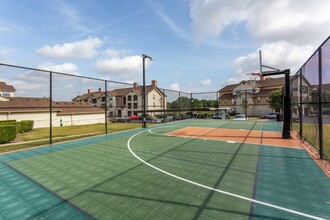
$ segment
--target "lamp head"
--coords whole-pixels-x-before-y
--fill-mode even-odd
[[[150,56],[143,54],[142,54],[143,59],[146,59],[147,58],[151,60],[152,62],[153,60]]]

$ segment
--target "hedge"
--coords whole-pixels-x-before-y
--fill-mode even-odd
[[[17,121],[15,120],[0,120],[0,125],[10,123],[14,123]]]
[[[32,120],[23,120],[25,121],[17,122],[18,130],[18,132],[21,133],[26,132],[32,130],[34,125],[34,121]]]
[[[0,126],[7,125],[11,125],[15,126],[18,133],[23,133],[29,131],[33,129],[34,121],[32,120],[25,120],[18,122],[17,122],[14,120],[10,120],[6,121],[0,121]]]
[[[13,125],[0,125],[0,143],[6,143],[11,141],[15,139],[16,137],[16,126],[12,124]]]

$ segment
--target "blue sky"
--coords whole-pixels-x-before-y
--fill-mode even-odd
[[[326,0],[306,1],[294,0],[183,0],[120,0],[97,1],[91,0],[28,0],[0,0],[0,62],[93,77],[126,82],[142,82],[142,61],[141,54],[147,54],[153,58],[154,62],[147,62],[146,79],[149,83],[152,79],[158,80],[160,87],[196,92],[207,91],[216,91],[226,84],[235,83],[248,78],[245,73],[259,70],[258,50],[262,50],[264,64],[280,68],[291,68],[294,73],[329,34],[330,18],[330,3]]]

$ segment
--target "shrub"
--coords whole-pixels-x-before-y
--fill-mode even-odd
[[[14,123],[17,121],[15,120],[0,120],[0,125],[10,123]]]
[[[16,137],[16,125],[12,124],[13,125],[0,125],[0,143],[6,143],[11,141],[15,139]]]
[[[17,122],[17,127],[18,127],[17,131],[20,133],[26,132],[31,130],[33,129],[34,121],[32,120],[23,120],[25,121]]]

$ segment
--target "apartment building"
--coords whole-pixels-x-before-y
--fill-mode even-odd
[[[75,102],[88,102],[98,107],[104,107],[107,102],[108,110],[108,115],[111,117],[121,115],[142,115],[143,97],[143,87],[134,82],[133,87],[121,88],[115,89],[107,92],[108,98],[106,103],[106,97],[105,91],[103,91],[100,87],[96,93],[88,89],[87,93],[82,95],[78,96],[71,101]],[[159,110],[160,112],[166,109],[166,97],[164,93],[158,88],[158,83],[156,80],[152,80],[150,85],[146,85],[146,111],[154,111],[147,114],[153,115],[155,111]]]
[[[244,80],[237,84],[228,85],[219,90],[219,106],[222,108],[228,108],[229,112],[236,113],[245,113],[245,107],[247,107],[246,110],[248,116],[262,116],[270,112],[274,112],[274,109],[270,108],[269,101],[269,97],[272,91],[280,89],[284,86],[285,82],[284,77],[279,78],[266,78],[259,80]]]

